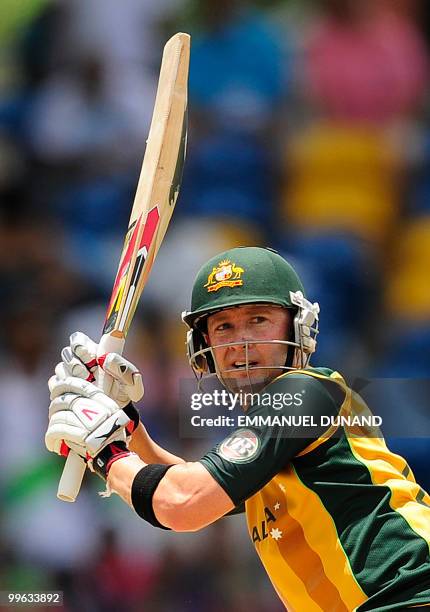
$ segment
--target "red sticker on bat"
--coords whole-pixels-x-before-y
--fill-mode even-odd
[[[139,217],[135,223],[134,226],[130,227],[127,235],[129,234],[131,229],[133,228],[133,231],[130,237],[127,249],[121,262],[119,266],[107,311],[106,320],[107,321],[111,313],[114,302],[117,296],[121,280],[126,275],[127,271],[134,248],[136,241],[138,232],[140,227],[141,217]]]
[[[136,259],[132,270],[129,269],[131,259],[134,252],[137,238],[141,225],[141,216],[129,230],[128,234],[130,236],[126,252],[120,264],[114,285],[109,305],[107,311],[103,333],[107,333],[112,330],[115,324],[121,304],[125,303],[125,311],[122,317],[122,323],[125,320],[137,282],[151,246],[159,223],[160,217],[158,207],[154,207],[148,213],[140,241],[138,247]],[[131,274],[131,281],[126,295],[123,294],[128,274]],[[123,327],[123,323],[119,327]]]

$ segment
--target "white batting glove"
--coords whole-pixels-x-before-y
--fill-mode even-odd
[[[103,393],[92,383],[71,377],[60,383],[56,377],[52,377],[49,382],[52,400],[49,409],[49,423],[45,438],[45,444],[49,451],[65,456],[70,448],[92,464],[92,459],[97,458],[93,464],[97,468],[98,455],[103,458],[99,461],[101,470],[96,469],[101,476],[106,477],[107,469],[106,465],[114,455],[123,456],[128,453],[125,442],[126,438],[126,427],[130,420],[114,401]],[[60,394],[61,384],[64,392]]]
[[[97,379],[97,371],[100,367],[105,374],[104,392],[122,408],[126,406],[131,402],[137,402],[143,397],[144,389],[141,373],[133,364],[117,353],[109,353],[97,358],[98,345],[90,338],[81,332],[75,332],[70,337],[70,346],[64,348],[61,353],[62,361],[57,366],[55,371],[58,378],[63,378],[70,376],[81,378],[94,383]]]
[[[85,398],[92,399],[96,393],[110,401],[112,409],[117,411],[121,409],[116,402],[115,402],[104,393],[94,384],[80,378],[68,376],[65,375],[65,371],[62,371],[62,376],[54,375],[49,379],[48,384],[51,402],[50,408],[54,404],[54,400],[60,401],[63,396],[75,395]],[[138,425],[140,420],[140,416],[138,411],[131,402],[122,409],[129,419],[129,422],[126,428],[126,435],[131,435]],[[56,371],[60,368],[62,364],[58,364]]]
[[[49,424],[45,439],[48,450],[61,454],[62,439],[66,441],[68,446],[83,457],[87,455],[94,457],[111,439],[122,428],[119,439],[125,440],[124,426],[129,422],[129,418],[121,411],[116,403],[93,384],[79,379],[70,378],[63,381],[62,386],[64,392],[60,393],[61,387],[52,377],[47,385],[53,389],[52,398],[49,408]]]

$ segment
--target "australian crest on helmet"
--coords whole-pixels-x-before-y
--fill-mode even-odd
[[[209,273],[206,284],[203,286],[207,288],[208,292],[213,292],[218,290],[223,287],[234,287],[243,285],[243,281],[241,277],[245,270],[228,259],[225,259],[220,261],[218,265],[213,267],[211,272]]]

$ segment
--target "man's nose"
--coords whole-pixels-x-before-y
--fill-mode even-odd
[[[252,346],[253,340],[246,335],[238,336],[234,341],[235,343],[232,348],[238,350],[242,350],[247,348],[248,346],[248,349]]]

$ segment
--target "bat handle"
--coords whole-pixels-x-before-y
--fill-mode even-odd
[[[85,461],[77,454],[72,451],[70,451],[67,457],[59,483],[57,494],[57,498],[63,501],[70,502],[74,502],[80,490],[86,466]]]
[[[85,461],[78,455],[71,450],[67,457],[59,484],[57,494],[57,498],[63,501],[70,502],[74,502],[80,490],[86,467]],[[115,352],[122,353],[125,341],[123,338],[119,338],[104,334],[100,341],[98,349],[98,357],[108,352]],[[103,391],[107,390],[108,384],[108,378],[100,367],[97,378],[97,384]]]

